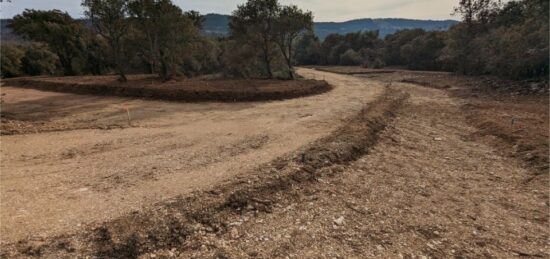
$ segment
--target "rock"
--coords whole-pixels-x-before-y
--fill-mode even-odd
[[[240,238],[239,237],[239,232],[236,228],[232,228],[234,229],[231,229],[230,233],[230,237],[234,239]]]
[[[333,221],[336,225],[340,226],[344,224],[345,222],[344,223],[344,218],[345,217],[341,216],[340,217],[336,219]]]
[[[440,137],[435,137],[434,140],[437,141],[441,141],[444,139]]]

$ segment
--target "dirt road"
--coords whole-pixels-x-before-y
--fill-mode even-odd
[[[356,113],[367,103],[375,99],[383,90],[382,84],[344,76],[302,69],[298,72],[306,77],[324,79],[336,87],[333,91],[322,95],[283,101],[248,103],[206,103],[188,104],[66,94],[6,87],[2,88],[4,113],[20,120],[21,127],[27,126],[40,131],[34,134],[2,136],[0,194],[2,199],[1,222],[2,242],[11,242],[25,238],[42,237],[77,231],[89,223],[106,221],[172,197],[211,187],[327,134],[340,125],[341,120]],[[126,107],[130,110],[132,125],[128,125]]]
[[[387,80],[346,76],[301,69],[305,76],[323,77],[336,87],[332,92],[314,97],[241,107],[245,104],[213,104],[189,105],[157,103],[171,113],[162,118],[143,117],[137,121],[141,127],[107,130],[83,130],[4,137],[2,155],[10,158],[10,163],[2,163],[2,171],[8,166],[20,170],[8,175],[21,191],[18,197],[5,189],[10,185],[2,181],[2,204],[16,213],[16,207],[31,203],[34,213],[44,213],[44,218],[22,214],[32,224],[13,227],[3,225],[13,239],[24,236],[15,229],[24,228],[28,231],[43,224],[53,224],[54,228],[43,229],[42,236],[78,229],[71,226],[82,219],[92,222],[110,220],[72,235],[32,240],[11,246],[8,253],[18,256],[39,255],[49,258],[69,257],[84,255],[112,258],[388,258],[472,258],[549,257],[549,202],[548,178],[505,155],[493,145],[478,138],[479,129],[473,126],[461,107],[464,100],[450,95],[446,91],[405,83],[393,83],[391,88],[384,87]],[[69,158],[47,162],[55,154],[75,146],[92,148],[85,143],[98,143],[114,136],[121,140],[108,146],[107,151],[80,152]],[[49,169],[51,174],[33,176],[43,184],[30,185],[28,179],[15,177],[29,171]],[[41,157],[22,160],[21,154],[38,151],[24,142],[52,150]],[[160,173],[151,179],[141,175],[151,171],[152,164]],[[192,124],[176,120],[177,116],[195,118]],[[34,201],[15,203],[24,194]],[[77,139],[83,133],[95,138]],[[40,210],[39,205],[49,209],[50,215]],[[74,171],[52,171],[54,165],[62,169]],[[312,146],[303,153],[303,146],[311,142]],[[55,221],[66,217],[71,224]],[[64,193],[59,186],[71,186]],[[179,194],[191,196],[168,199]],[[148,209],[138,209],[158,201]],[[360,110],[367,100],[367,110]],[[300,154],[307,154],[307,159],[300,159]],[[403,101],[403,92],[410,96]],[[5,201],[8,194],[14,201]]]
[[[394,122],[387,127],[370,153],[340,169],[338,173],[318,177],[313,181],[293,186],[286,198],[280,198],[269,213],[259,213],[253,209],[234,214],[226,220],[231,227],[223,234],[200,233],[182,249],[161,250],[142,256],[147,259],[150,255],[176,256],[180,258],[220,256],[227,258],[484,258],[507,258],[520,257],[545,258],[549,257],[548,194],[547,182],[527,183],[533,172],[520,167],[517,161],[502,156],[492,147],[472,140],[471,136],[478,131],[468,124],[459,107],[460,101],[449,97],[444,91],[394,82],[394,86],[410,94],[409,100],[397,114]]]

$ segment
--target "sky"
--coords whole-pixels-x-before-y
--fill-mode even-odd
[[[283,4],[294,4],[299,6],[300,8],[312,11],[317,22],[332,21],[338,22],[362,18],[402,18],[439,20],[444,19],[458,19],[458,17],[451,16],[452,8],[458,4],[459,0],[341,0],[278,0]],[[11,3],[4,1],[0,4],[0,18],[10,18],[26,9],[37,9],[44,10],[57,9],[68,12],[72,16],[76,18],[83,16],[83,10],[80,5],[81,0],[11,0]],[[184,10],[196,10],[204,14],[210,13],[229,14],[240,4],[244,3],[247,0],[174,0],[172,1]]]

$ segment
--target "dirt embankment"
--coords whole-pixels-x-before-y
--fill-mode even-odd
[[[6,86],[22,87],[50,91],[72,93],[145,98],[174,101],[193,102],[210,101],[227,102],[259,101],[288,99],[324,93],[333,89],[326,81],[310,80],[224,80],[220,79],[212,80],[205,80],[193,79],[165,82],[160,82],[157,78],[141,75],[139,76],[130,76],[127,83],[119,83],[114,76],[87,76],[55,78],[41,77],[33,77],[4,80]]]
[[[308,68],[311,68],[320,71],[340,74],[347,75],[371,74],[382,74],[395,73],[399,70],[393,69],[376,69],[366,68],[355,66],[311,66]]]
[[[161,249],[169,249],[175,247],[179,249],[194,249],[194,245],[200,247],[199,237],[204,231],[224,235],[232,225],[230,219],[246,210],[252,210],[258,213],[269,212],[278,201],[295,199],[302,194],[293,190],[295,186],[314,184],[320,176],[341,173],[342,166],[358,158],[368,152],[376,142],[379,134],[393,118],[395,112],[407,97],[404,93],[390,89],[380,98],[366,107],[358,114],[348,119],[343,126],[328,136],[323,138],[300,150],[279,158],[259,168],[252,173],[208,191],[198,192],[186,198],[175,198],[144,211],[119,218],[101,225],[93,227],[72,236],[62,236],[41,240],[19,242],[3,247],[3,257],[31,256],[56,257],[65,257],[89,255],[104,258],[133,258],[145,253]]]
[[[517,158],[527,166],[534,169],[538,174],[547,175],[549,167],[549,114],[548,83],[542,82],[512,81],[489,77],[469,77],[453,75],[432,75],[412,74],[405,77],[402,82],[440,89],[445,89],[453,96],[463,100],[462,110],[466,113],[468,122],[477,128],[478,132],[472,136],[498,147],[501,152],[511,157]]]

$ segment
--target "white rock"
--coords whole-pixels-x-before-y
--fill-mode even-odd
[[[340,225],[339,226],[344,224],[344,218],[345,217],[341,216],[340,217],[334,220],[334,222],[336,225]]]

